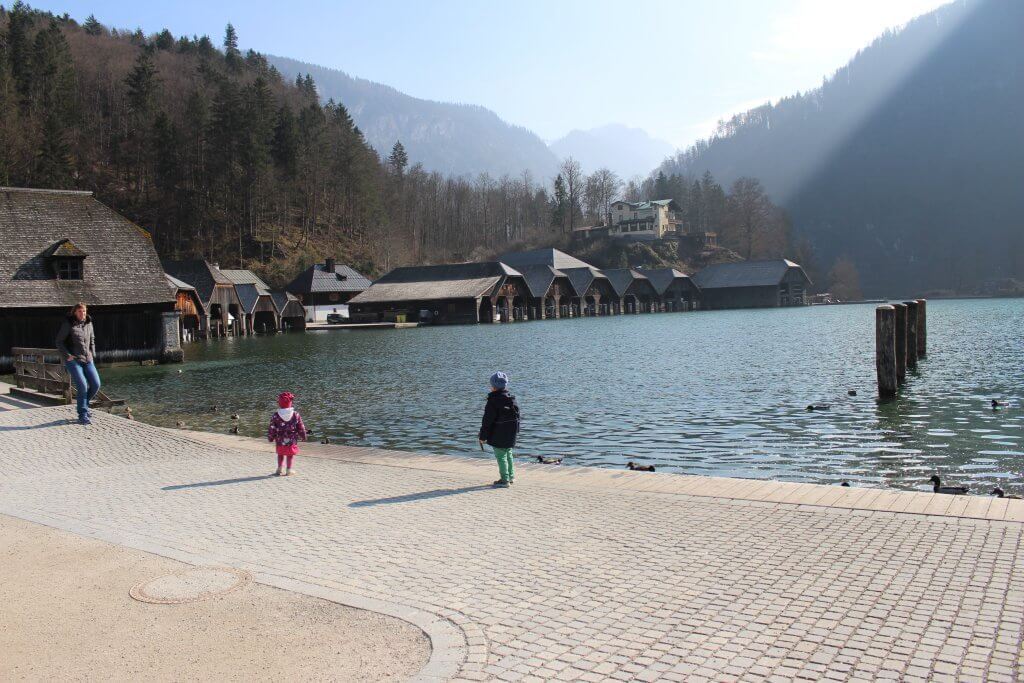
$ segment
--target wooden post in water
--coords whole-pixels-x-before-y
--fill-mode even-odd
[[[896,308],[891,305],[884,305],[876,307],[876,367],[879,397],[888,398],[896,395],[898,386],[896,360]]]
[[[916,369],[918,356],[918,341],[917,337],[918,325],[918,305],[916,300],[903,302],[907,308],[907,340],[906,363],[908,368],[912,370]]]
[[[893,304],[895,319],[894,329],[895,331],[895,354],[897,373],[897,381],[898,385],[904,384],[906,380],[907,358],[907,307],[903,304]]]
[[[919,359],[927,355],[927,299],[919,299],[919,326],[918,333]]]

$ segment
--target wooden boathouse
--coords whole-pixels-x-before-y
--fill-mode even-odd
[[[205,309],[205,315],[200,322],[199,336],[205,338],[244,334],[243,320],[244,316],[243,307],[232,282],[222,273],[217,265],[201,259],[190,260],[164,260],[163,266],[167,274],[194,287]]]
[[[306,327],[306,315],[305,310],[298,298],[294,295],[285,291],[272,291],[271,295],[276,306],[281,323],[281,331],[294,330],[304,330]]]
[[[658,268],[654,269],[638,268],[637,271],[645,276],[650,282],[656,291],[662,311],[671,312],[679,312],[697,310],[699,306],[699,289],[690,277],[684,273],[674,268]]]
[[[175,298],[175,309],[179,314],[179,335],[182,342],[192,341],[199,338],[202,321],[206,315],[205,308],[195,288],[187,283],[165,274],[169,286]]]
[[[281,327],[279,311],[273,299],[270,288],[263,280],[250,270],[221,269],[221,273],[234,284],[236,292],[242,307],[243,319],[243,327],[246,334],[277,332]]]
[[[514,252],[503,254],[499,257],[499,261],[517,269],[539,266],[547,266],[566,278],[569,284],[566,288],[564,281],[560,281],[558,307],[559,317],[572,317],[584,315],[599,315],[608,311],[607,304],[616,297],[614,289],[602,271],[585,262],[557,249],[546,248],[522,252]]]
[[[610,314],[635,313],[650,313],[660,311],[660,300],[657,292],[652,284],[645,275],[634,269],[625,268],[623,269],[607,269],[602,271],[611,283],[616,295],[614,299],[608,300],[608,305]]]
[[[516,310],[524,310],[530,294],[523,275],[507,265],[499,262],[481,262],[396,268],[376,281],[367,290],[350,299],[350,316],[353,322],[413,322],[443,324],[510,321],[523,318],[514,314]]]
[[[811,280],[800,265],[785,259],[745,261],[710,265],[692,277],[701,292],[701,307],[705,309],[730,309],[799,306],[808,305],[807,289],[811,284]]]
[[[8,372],[13,368],[12,347],[52,349],[61,324],[71,306],[80,301],[87,303],[96,334],[97,361],[101,363],[152,360],[170,362],[182,360],[175,296],[168,284],[149,233],[95,199],[91,192],[0,187],[0,372]]]

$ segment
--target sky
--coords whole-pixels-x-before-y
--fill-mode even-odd
[[[787,95],[813,88],[879,35],[950,0],[518,0],[502,2],[471,0],[373,0],[357,1],[293,0],[289,2],[184,0],[159,4],[134,0],[34,0],[27,4],[83,20],[92,12],[104,25],[153,33],[167,27],[176,35],[208,34],[219,45],[228,21],[237,28],[240,46],[342,70],[422,98],[484,105],[510,123],[527,127],[549,142],[571,131],[615,123],[638,127],[680,149],[711,133],[720,119]]]

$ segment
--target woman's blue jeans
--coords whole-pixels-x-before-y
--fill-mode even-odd
[[[88,413],[89,404],[99,390],[101,385],[100,377],[93,362],[84,363],[76,359],[65,363],[66,368],[76,389],[77,397],[77,412],[80,417]]]

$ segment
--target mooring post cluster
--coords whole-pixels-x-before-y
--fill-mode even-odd
[[[879,396],[885,398],[896,396],[899,387],[905,383],[908,369],[916,370],[919,359],[926,355],[926,300],[919,299],[902,303],[881,305],[876,308],[876,367]]]

